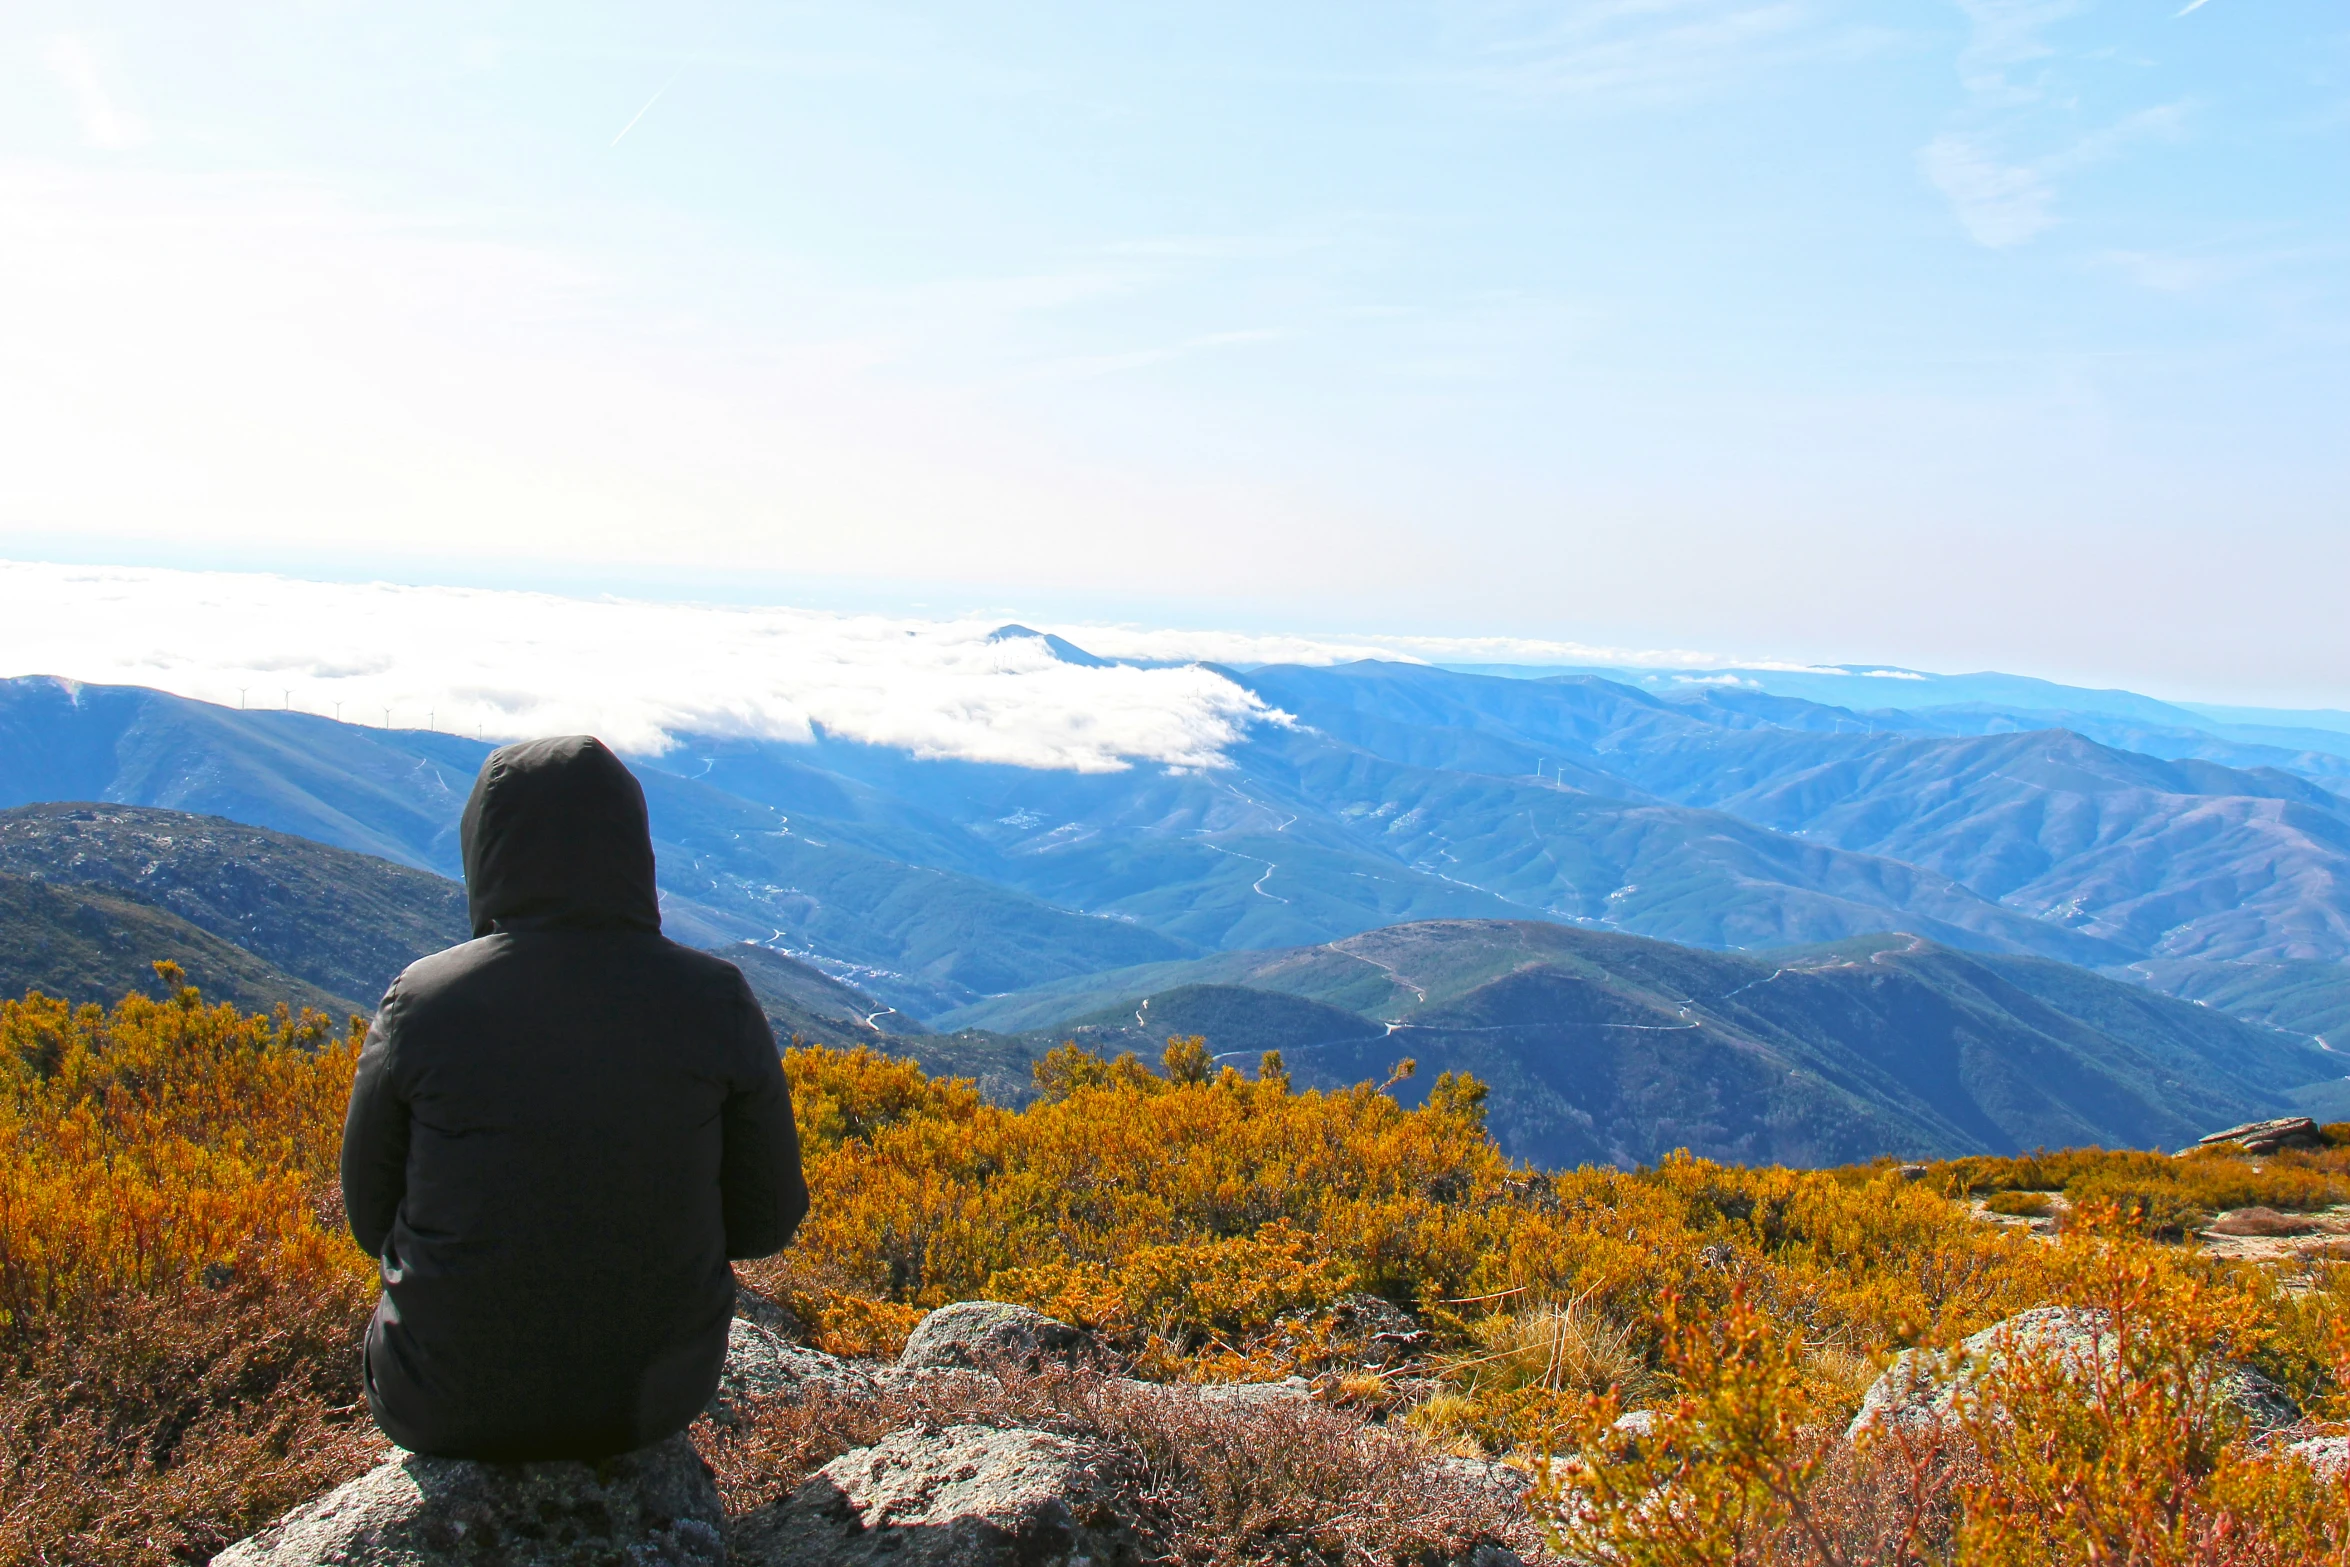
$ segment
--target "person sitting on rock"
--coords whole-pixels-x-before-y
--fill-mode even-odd
[[[413,963],[386,992],[358,1062],[340,1160],[351,1234],[379,1263],[383,1291],[364,1342],[367,1403],[383,1432],[414,1453],[505,1461],[604,1457],[646,1446],[685,1428],[715,1394],[737,1293],[729,1262],[785,1247],[808,1206],[791,1106],[772,1031],[741,973],[729,963],[663,938],[644,792],[619,758],[593,737],[566,737],[505,746],[486,759],[462,818],[462,851],[473,940]]]

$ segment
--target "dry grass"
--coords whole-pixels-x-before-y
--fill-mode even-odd
[[[1637,1404],[1655,1378],[1633,1344],[1630,1326],[1614,1321],[1584,1298],[1561,1303],[1547,1302],[1481,1319],[1470,1329],[1474,1346],[1443,1364],[1449,1379],[1483,1390],[1507,1392],[1528,1388],[1595,1393],[1617,1389],[1627,1404]]]
[[[295,1286],[250,1283],[122,1297],[76,1325],[20,1343],[0,1379],[0,1563],[10,1567],[147,1567],[201,1562],[294,1505],[367,1469],[386,1448],[364,1408],[357,1347],[370,1301],[345,1280]]]
[[[1255,1407],[1213,1403],[1181,1388],[1150,1388],[1082,1371],[1054,1371],[995,1383],[955,1378],[874,1399],[842,1398],[814,1388],[796,1404],[778,1396],[753,1402],[731,1428],[699,1423],[695,1439],[715,1470],[730,1513],[787,1496],[806,1476],[836,1456],[909,1425],[970,1423],[1045,1429],[1106,1444],[1127,1457],[1149,1481],[1135,1522],[1163,1561],[1185,1567],[1399,1563],[1459,1558],[1480,1541],[1497,1540],[1531,1552],[1538,1541],[1522,1507],[1479,1466],[1464,1465],[1413,1434],[1373,1424],[1351,1412],[1300,1399]]]
[[[2070,1205],[2114,1204],[2133,1217],[2143,1234],[2171,1240],[2206,1225],[2214,1214],[2256,1205],[2287,1211],[2308,1211],[2350,1201],[2350,1145],[2330,1142],[2321,1150],[2287,1150],[2254,1158],[2231,1146],[2200,1149],[2183,1158],[2146,1151],[2083,1149],[2044,1151],[2013,1157],[1975,1156],[1930,1165],[1926,1183],[1952,1195],[2061,1191]]]
[[[1468,1326],[1469,1345],[1436,1361],[1443,1387],[1408,1413],[1409,1423],[1435,1439],[1492,1450],[1538,1452],[1546,1447],[1566,1416],[1592,1397],[1611,1394],[1625,1407],[1637,1407],[1662,1388],[1662,1381],[1634,1341],[1632,1326],[1610,1316],[1585,1296],[1563,1301],[1545,1301],[1475,1320]]]

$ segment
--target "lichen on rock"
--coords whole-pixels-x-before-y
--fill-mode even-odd
[[[1915,1426],[1956,1417],[2018,1356],[2049,1356],[2073,1378],[2085,1380],[2113,1364],[2121,1345],[2108,1312],[2092,1307],[2043,1307],[2023,1312],[1967,1338],[1950,1354],[1916,1349],[1904,1350],[1868,1390],[1846,1434],[1852,1437],[1882,1426]],[[2217,1396],[2233,1408],[2250,1431],[2266,1433],[2282,1429],[2300,1418],[2300,1411],[2283,1388],[2250,1366],[2221,1361],[2213,1366],[2212,1388]]]
[[[424,1456],[397,1450],[378,1468],[306,1504],[214,1558],[214,1567],[601,1567],[721,1567],[726,1560],[724,1515],[712,1475],[683,1434],[640,1450],[596,1463],[561,1461],[504,1464]]]
[[[1099,1359],[1099,1347],[1090,1334],[1024,1306],[990,1301],[963,1301],[931,1311],[912,1331],[897,1364],[902,1369],[998,1369],[1041,1370],[1047,1363],[1086,1364]]]
[[[842,1454],[785,1498],[738,1519],[731,1540],[734,1561],[748,1567],[857,1567],[886,1562],[906,1567],[1119,1567],[1142,1560],[1143,1547],[1132,1516],[1145,1484],[1120,1456],[1102,1445],[1045,1431],[966,1425],[904,1429],[869,1447]]]

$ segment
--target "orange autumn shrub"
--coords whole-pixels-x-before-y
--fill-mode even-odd
[[[2181,1158],[2150,1151],[2087,1149],[2043,1151],[2007,1158],[1984,1156],[1958,1159],[1933,1167],[1934,1184],[1954,1194],[2062,1191],[2071,1202],[2118,1205],[2147,1233],[2173,1239],[2229,1209],[2258,1206],[2290,1211],[2307,1211],[2350,1202],[2350,1142],[2334,1140],[2321,1149],[2286,1150],[2253,1158],[2231,1148],[2198,1149]]]
[[[1500,1191],[1514,1173],[1471,1112],[1451,1098],[1411,1112],[1369,1088],[1292,1094],[1277,1069],[1252,1081],[1229,1069],[1209,1075],[1197,1040],[1171,1044],[1171,1077],[1064,1048],[1038,1067],[1046,1098],[1017,1114],[980,1102],[965,1084],[915,1089],[908,1065],[864,1051],[788,1050],[785,1063],[794,1083],[813,1207],[792,1253],[745,1276],[787,1301],[831,1343],[856,1300],[922,1308],[982,1295],[1039,1305],[1140,1347],[1183,1358],[1264,1330],[1282,1313],[1364,1287],[1409,1298],[1462,1292],[1488,1262],[1498,1235],[1473,1217],[1471,1197]]]
[[[359,1039],[317,1014],[254,1016],[208,1005],[165,963],[165,1000],[132,995],[110,1010],[37,996],[0,1004],[0,1564],[199,1562],[293,1503],[358,1471],[382,1447],[361,1402],[355,1345],[373,1296],[373,1268],[341,1232],[335,1162]]]
[[[290,1275],[366,1272],[366,1260],[319,1226],[319,1205],[334,1199],[340,1126],[359,1043],[355,1027],[338,1038],[331,1021],[316,1013],[245,1016],[228,1006],[206,1006],[171,964],[157,965],[173,995],[160,1001],[133,994],[111,1011],[37,996],[0,1005],[0,1340],[119,1292],[156,1290],[211,1274],[258,1268]]]
[[[1561,1548],[1596,1567],[1677,1564],[1921,1567],[1946,1561],[2000,1567],[2069,1563],[2165,1567],[2350,1563],[2350,1483],[2321,1473],[2248,1424],[2228,1389],[2244,1363],[2276,1369],[2298,1349],[2329,1361],[2322,1389],[2302,1388],[2316,1414],[2336,1413],[2350,1360],[2350,1322],[2331,1283],[2297,1313],[2281,1309],[2270,1277],[2146,1243],[2122,1209],[2092,1210],[2048,1256],[2057,1300],[2101,1312],[2110,1329],[2099,1354],[2008,1343],[1946,1416],[1877,1424],[1850,1443],[1839,1439],[1851,1402],[1823,1397],[1802,1338],[1734,1292],[1726,1309],[1697,1314],[1670,1300],[1665,1368],[1675,1387],[1638,1434],[1616,1428],[1617,1396],[1586,1397],[1544,1465],[1534,1504]]]
[[[1730,1167],[1677,1155],[1648,1170],[1533,1171],[1511,1163],[1485,1134],[1483,1085],[1448,1076],[1413,1110],[1371,1085],[1299,1091],[1273,1055],[1253,1077],[1215,1067],[1206,1041],[1177,1039],[1156,1069],[1063,1046],[1038,1063],[1039,1100],[1018,1112],[872,1050],[787,1050],[814,1209],[792,1249],[739,1270],[838,1354],[893,1354],[925,1309],[974,1296],[1020,1301],[1094,1329],[1145,1375],[1180,1380],[1318,1376],[1332,1397],[1443,1441],[1584,1466],[1585,1484],[1545,1492],[1546,1517],[1593,1563],[2342,1560],[2341,1495],[2201,1405],[2193,1370],[2221,1350],[2278,1378],[2322,1420],[2350,1416],[2350,1270],[2319,1259],[2224,1265],[2162,1241],[2179,1212],[2237,1198],[2307,1209],[2350,1180],[2350,1147],[2260,1160],[2092,1151],[1826,1171]],[[213,1008],[167,973],[167,995],[79,1009],[36,996],[0,1010],[0,1563],[196,1561],[374,1451],[353,1369],[373,1271],[342,1231],[334,1164],[358,1038],[318,1017]],[[2101,1388],[2016,1370],[1999,1397],[2026,1418],[1951,1428],[1916,1449],[1841,1441],[1862,1390],[1896,1349],[1945,1347],[2028,1306],[2096,1303],[2133,1322],[2132,1375]],[[1328,1307],[1359,1291],[1405,1305],[1429,1331],[1407,1362],[1374,1370],[1349,1360]],[[1957,1194],[2063,1189],[2074,1218],[2055,1242],[1976,1222]],[[1661,1434],[1628,1446],[1605,1430],[1624,1409],[1645,1408]]]

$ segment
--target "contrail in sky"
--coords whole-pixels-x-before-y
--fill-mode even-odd
[[[2183,16],[2196,10],[2207,4],[2210,0],[2192,0],[2180,11],[2175,15]]]
[[[615,147],[644,116],[658,99],[683,71],[681,66],[668,80],[663,83],[612,140],[610,146]],[[2205,0],[2195,0],[2195,4],[2202,4]]]

